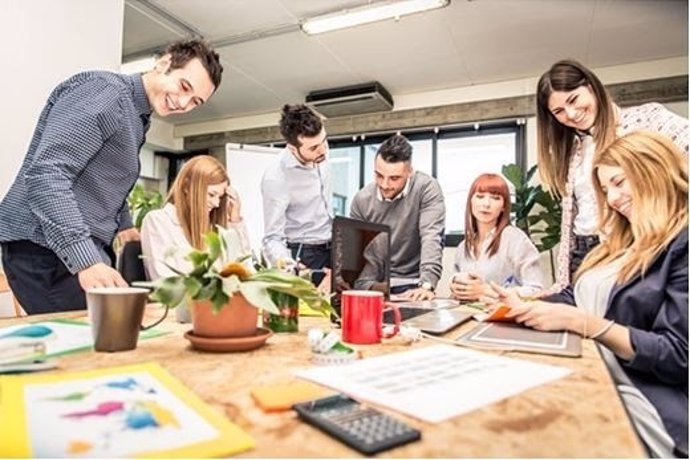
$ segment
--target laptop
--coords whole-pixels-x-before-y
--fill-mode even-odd
[[[332,304],[337,314],[341,315],[341,297],[343,291],[353,289],[373,289],[383,292],[386,300],[390,300],[390,230],[389,226],[338,216],[333,219],[331,258],[332,275],[331,280]],[[414,327],[431,334],[442,334],[456,327],[472,318],[472,313],[451,310],[460,303],[447,299],[429,301],[396,303],[399,307],[404,325]],[[386,309],[384,313],[384,324],[394,324],[393,312]]]
[[[472,312],[454,310],[453,307],[459,306],[458,302],[448,299],[437,299],[432,301],[428,301],[396,303],[401,314],[401,324],[409,327],[413,327],[427,333],[435,335],[441,335],[453,329],[470,320],[473,316]],[[394,312],[391,308],[384,310],[383,323],[392,325],[394,322]]]
[[[389,299],[390,257],[390,227],[386,225],[376,224],[339,216],[335,216],[332,226],[331,259],[331,292],[333,296],[331,302],[336,312],[341,315],[341,297],[343,291],[355,289],[374,289],[383,292],[386,300]]]

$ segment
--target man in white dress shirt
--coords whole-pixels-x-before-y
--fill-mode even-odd
[[[332,213],[331,209],[332,195],[329,170],[327,162],[328,149],[327,134],[320,117],[305,105],[285,105],[282,110],[280,125],[281,132],[287,144],[275,163],[264,172],[261,187],[263,200],[264,222],[263,255],[271,265],[276,266],[281,260],[287,263],[297,262],[313,270],[330,266]],[[313,276],[312,280],[318,285],[323,276]]]

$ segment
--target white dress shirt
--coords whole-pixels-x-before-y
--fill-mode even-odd
[[[314,166],[301,164],[286,147],[279,155],[278,161],[264,172],[261,187],[263,202],[264,222],[263,255],[274,266],[279,258],[290,259],[291,255],[286,243],[322,244],[331,241],[332,223],[332,190],[329,167],[326,161]]]

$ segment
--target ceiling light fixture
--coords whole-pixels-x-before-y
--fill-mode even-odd
[[[375,3],[362,7],[307,19],[301,24],[301,28],[305,33],[312,35],[374,22],[392,18],[399,18],[403,16],[443,7],[447,6],[451,0],[402,0],[400,1],[388,1]]]

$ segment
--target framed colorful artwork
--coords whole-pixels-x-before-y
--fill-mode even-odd
[[[228,456],[251,448],[255,444],[250,436],[202,401],[199,397],[155,363],[128,366],[81,372],[0,377],[0,432],[3,440],[0,444],[0,457],[207,457]]]

